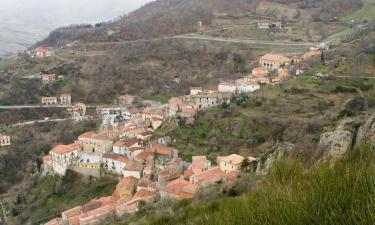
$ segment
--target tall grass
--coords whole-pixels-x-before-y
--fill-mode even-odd
[[[243,196],[235,198],[227,198],[215,201],[203,206],[190,206],[173,215],[151,220],[146,224],[176,224],[221,225],[301,225],[312,224],[323,225],[328,224],[332,225],[351,224],[375,224],[375,192],[375,153],[370,145],[362,145],[352,150],[343,160],[337,161],[334,165],[327,163],[320,163],[307,172],[299,162],[277,162],[273,169],[267,177],[264,183],[260,184],[254,191]]]

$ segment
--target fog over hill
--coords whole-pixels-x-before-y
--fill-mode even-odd
[[[110,20],[119,16],[128,13],[153,0],[62,0],[1,0],[0,15],[0,56],[4,55],[22,50],[48,35],[51,30],[61,26],[73,24],[88,23],[93,23]]]

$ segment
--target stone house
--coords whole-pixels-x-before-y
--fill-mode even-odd
[[[259,66],[263,68],[268,70],[272,70],[279,69],[279,68],[290,64],[291,62],[291,60],[289,58],[282,55],[274,54],[267,54],[263,56],[262,56],[259,61]]]
[[[78,137],[78,141],[82,144],[83,148],[83,152],[93,154],[97,154],[102,155],[106,153],[111,152],[113,148],[113,140],[103,133],[98,134],[94,132],[86,132]]]
[[[241,169],[241,165],[245,157],[235,154],[230,155],[225,157],[219,156],[217,158],[217,164],[223,172],[227,173],[233,171],[240,171]],[[250,162],[254,162],[258,159],[252,157],[248,157],[248,158]]]

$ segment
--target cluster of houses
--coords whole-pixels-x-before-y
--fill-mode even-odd
[[[58,145],[51,149],[48,155],[43,157],[43,168],[45,173],[52,173],[64,176],[69,169],[84,175],[100,177],[104,174],[113,174],[119,176],[119,182],[112,196],[95,199],[84,205],[73,208],[62,213],[60,218],[56,218],[45,224],[50,225],[68,224],[73,225],[92,225],[101,224],[113,218],[121,218],[127,214],[137,212],[142,202],[153,202],[158,195],[161,199],[170,198],[179,200],[193,198],[198,188],[220,183],[231,185],[239,176],[245,160],[249,166],[245,169],[255,171],[258,159],[251,157],[244,157],[236,154],[217,157],[215,165],[204,156],[193,156],[191,164],[181,159],[178,154],[178,150],[170,146],[172,139],[168,137],[151,140],[155,130],[159,128],[166,119],[179,116],[193,122],[198,112],[218,105],[229,100],[233,94],[253,92],[266,84],[278,84],[290,77],[290,66],[316,54],[321,50],[311,49],[302,57],[288,57],[276,54],[266,54],[259,59],[259,67],[253,69],[251,74],[233,82],[221,82],[217,86],[208,88],[196,87],[191,87],[189,95],[170,98],[167,104],[147,100],[139,102],[135,96],[127,95],[120,96],[114,106],[99,106],[95,109],[97,114],[103,121],[103,127],[102,132],[88,132],[80,135],[74,143],[67,145]],[[84,116],[86,112],[86,106],[79,102],[70,109],[73,115]],[[53,99],[53,104],[57,104],[57,100]]]
[[[191,163],[183,161],[178,155],[178,150],[169,146],[172,141],[170,137],[163,137],[153,141],[149,140],[153,134],[152,130],[147,130],[137,127],[130,127],[126,130],[122,131],[106,129],[99,133],[89,132],[80,135],[74,143],[67,145],[58,145],[51,149],[48,155],[43,157],[43,169],[45,173],[52,173],[64,176],[69,169],[85,175],[94,176],[100,176],[108,173],[117,175],[119,181],[112,196],[95,199],[84,205],[73,208],[62,213],[60,218],[56,218],[45,224],[52,225],[62,224],[77,225],[88,225],[101,224],[113,218],[121,218],[127,214],[137,212],[141,202],[154,202],[157,195],[164,199],[174,199],[179,200],[193,198],[198,188],[219,183],[232,184],[240,174],[241,166],[245,157],[235,154],[217,158],[216,167],[204,156],[193,156]],[[248,157],[248,162],[253,163],[255,168],[257,162],[256,158]]]
[[[11,137],[8,135],[0,133],[0,147],[9,146],[11,145]]]

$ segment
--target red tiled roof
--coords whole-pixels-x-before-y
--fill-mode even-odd
[[[133,161],[130,161],[130,162],[126,164],[126,165],[123,169],[123,170],[132,171],[140,171],[142,170],[142,166]]]
[[[147,161],[152,159],[152,153],[148,151],[144,151],[142,152],[135,157],[138,158],[140,160],[145,160]]]
[[[92,131],[88,132],[87,132],[79,136],[79,138],[92,138],[95,134],[96,136],[96,133]]]
[[[166,192],[175,196],[179,199],[188,199],[193,197],[195,192],[198,188],[198,186],[187,181],[183,179],[179,178],[171,182],[165,186],[162,190],[162,191]]]
[[[54,147],[51,151],[51,152],[62,155],[63,154],[71,153],[72,152],[76,150],[77,149],[70,147],[72,146],[64,145],[58,145]]]
[[[156,154],[167,155],[172,155],[173,149],[174,148],[168,147],[160,146],[156,146],[153,148],[153,152],[158,153]]]
[[[103,155],[103,159],[106,158],[114,160],[125,163],[128,163],[130,161],[126,156],[118,154],[112,153],[108,153]]]
[[[281,62],[287,61],[290,59],[282,55],[274,54],[267,54],[263,56],[259,59],[261,60],[274,61],[283,61]]]
[[[130,147],[138,143],[140,141],[138,139],[134,138],[130,139],[129,139],[125,141],[124,142],[124,146],[126,147]]]
[[[115,147],[119,147],[120,148],[125,147],[124,141],[117,141],[114,145]]]

